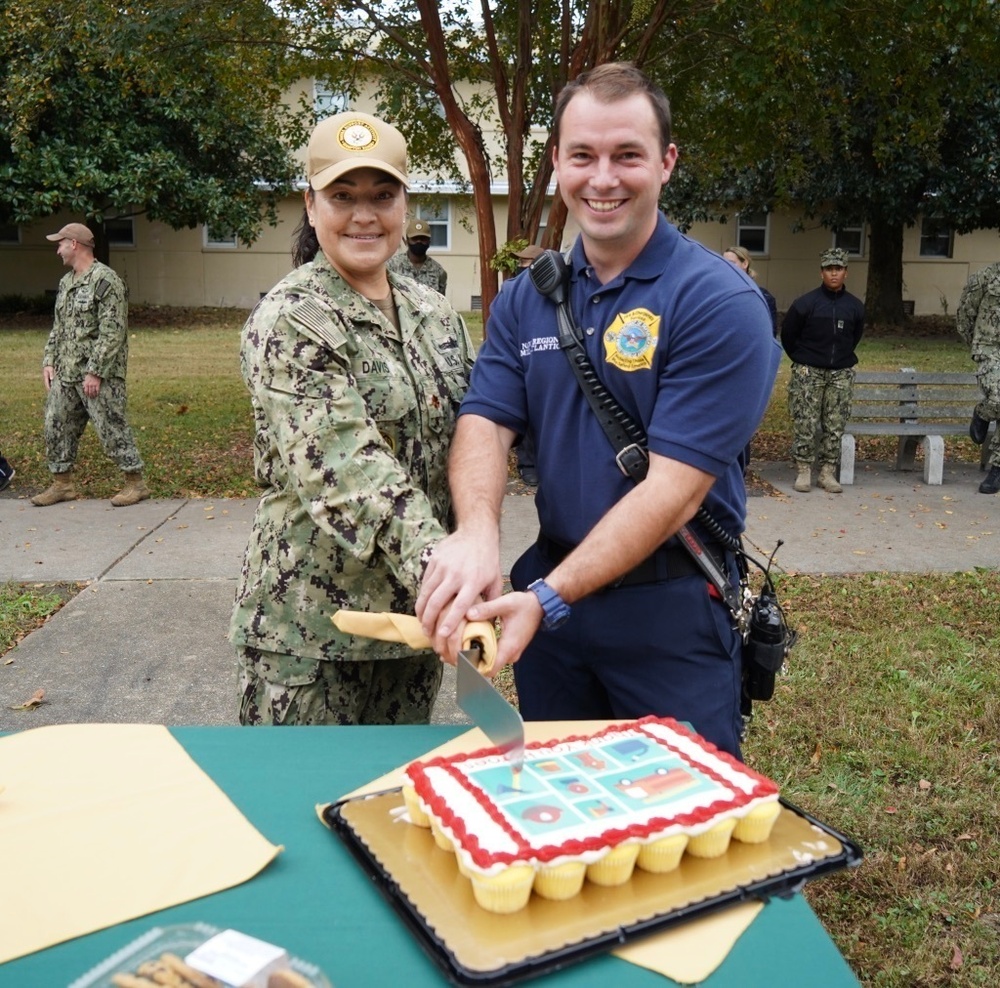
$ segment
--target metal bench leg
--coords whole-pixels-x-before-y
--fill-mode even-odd
[[[843,434],[841,442],[841,452],[839,476],[840,485],[853,485],[854,481],[856,446],[855,436],[849,434]]]
[[[943,437],[936,435],[924,436],[924,482],[929,485],[941,485],[943,481],[944,445]]]

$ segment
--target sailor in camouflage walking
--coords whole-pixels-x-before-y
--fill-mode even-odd
[[[337,609],[413,613],[424,568],[434,545],[447,534],[450,511],[446,466],[457,410],[467,387],[474,352],[463,321],[440,294],[386,271],[386,263],[400,243],[406,216],[406,144],[398,130],[368,114],[348,111],[319,123],[307,148],[306,211],[292,255],[297,267],[259,302],[242,331],[241,372],[249,389],[255,422],[255,472],[263,491],[243,564],[229,635],[239,654],[242,724],[356,724],[427,723],[441,682],[443,664],[435,654],[341,633],[330,621]]]
[[[46,238],[57,243],[57,253],[70,270],[60,281],[51,332],[43,356],[43,380],[46,388],[45,435],[48,464],[54,480],[47,490],[30,499],[35,506],[48,506],[78,497],[73,474],[79,442],[89,420],[94,426],[104,451],[124,473],[124,488],[110,500],[113,507],[133,505],[150,496],[142,477],[143,463],[126,416],[126,376],[128,352],[126,287],[114,270],[94,258],[94,234],[83,224],[71,223]]]
[[[818,485],[829,493],[842,493],[842,487],[836,478],[836,466],[840,458],[841,438],[850,415],[857,347],[864,331],[865,314],[863,303],[845,289],[848,253],[839,247],[824,251],[820,259],[822,284],[794,301],[784,317],[781,332],[781,342],[792,363],[787,399],[793,427],[792,456],[797,468],[794,490],[801,492],[810,491],[813,462],[819,460]]]
[[[412,219],[408,225],[405,242],[407,250],[396,253],[388,262],[388,270],[412,279],[433,289],[445,296],[447,285],[447,274],[443,267],[433,258],[426,256],[431,242],[429,223],[421,219]]]
[[[1000,420],[1000,262],[995,262],[972,276],[963,290],[957,310],[957,332],[970,349],[970,354],[976,365],[977,379],[984,398],[976,405],[970,425],[970,436],[979,446],[985,442],[991,421]],[[995,494],[1000,490],[1000,427],[994,433],[988,452],[989,472],[978,488],[980,493]]]

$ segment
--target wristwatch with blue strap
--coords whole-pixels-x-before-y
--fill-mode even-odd
[[[559,593],[542,579],[537,579],[528,586],[527,590],[535,594],[542,608],[543,614],[541,626],[544,631],[553,631],[563,625],[570,616],[570,607],[562,598]]]

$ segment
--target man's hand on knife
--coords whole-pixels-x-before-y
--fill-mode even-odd
[[[502,630],[498,640],[497,658],[490,673],[490,679],[504,666],[516,662],[520,657],[524,649],[538,631],[542,618],[542,608],[535,594],[530,592],[512,592],[493,599],[479,602],[470,608],[467,613],[468,620],[491,621],[499,617]]]
[[[499,533],[475,537],[457,532],[438,543],[425,570],[415,610],[425,634],[430,638],[435,651],[451,664],[455,664],[462,645],[462,632],[469,608],[483,598],[490,600],[501,595],[503,585],[499,559]]]

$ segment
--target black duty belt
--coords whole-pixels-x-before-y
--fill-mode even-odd
[[[631,570],[612,583],[611,587],[629,586],[670,580],[693,575],[705,576],[704,572],[686,549],[680,545],[661,547]],[[575,547],[558,542],[541,533],[535,541],[541,553],[555,565],[562,561]],[[720,558],[721,548],[713,546],[709,552],[723,571],[728,573],[728,564],[724,558]]]

